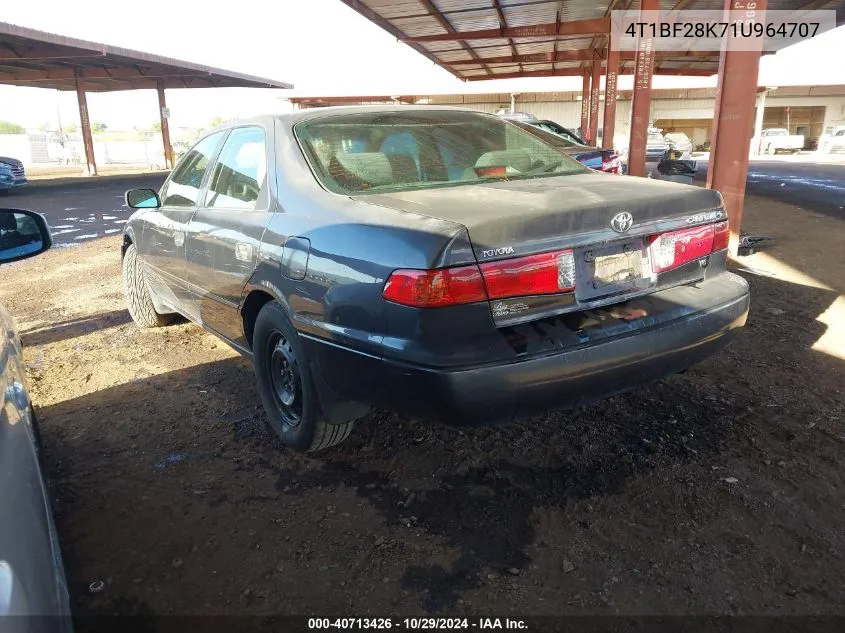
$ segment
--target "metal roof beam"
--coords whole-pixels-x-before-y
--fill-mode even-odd
[[[27,61],[91,58],[101,57],[103,55],[94,51],[76,50],[71,51],[54,48],[39,49],[34,47],[22,50],[17,50],[13,48],[7,43],[0,43],[4,45],[0,50],[0,60]]]
[[[78,75],[81,80],[98,79],[139,79],[173,77],[208,77],[208,73],[186,72],[177,69],[169,70],[153,70],[146,72],[128,68],[86,68],[78,68]],[[17,72],[0,72],[0,81],[6,80],[37,83],[37,82],[68,79],[75,79],[74,68],[41,71],[29,70]]]
[[[587,49],[566,50],[555,53],[542,53],[491,57],[481,58],[477,61],[473,60],[458,60],[450,62],[443,62],[444,65],[455,68],[480,64],[525,64],[548,63],[583,61],[592,61],[597,58],[604,59],[602,52],[589,48]],[[719,51],[662,51],[656,53],[656,58],[680,60],[692,58],[712,58],[714,62],[719,60]],[[620,51],[620,59],[630,61],[635,59],[635,51]]]
[[[506,73],[494,73],[492,79],[511,79],[525,77],[547,77],[570,76],[582,76],[583,72],[583,68],[577,67],[553,70],[546,70]],[[654,74],[662,75],[685,76],[710,76],[718,74],[718,68],[709,69],[691,68],[662,68]],[[467,81],[485,81],[491,79],[488,75],[474,76],[465,77]],[[633,68],[620,69],[619,74],[633,74]]]
[[[507,21],[501,6],[498,0],[491,0],[493,7],[496,11],[498,20],[499,20],[500,28],[507,28],[508,26]],[[511,51],[512,56],[518,56],[518,52],[515,46],[513,39],[508,39],[508,43]],[[521,65],[519,70],[522,70]]]
[[[443,16],[435,5],[429,0],[419,0],[423,7],[430,13],[431,17],[435,18],[444,30],[446,30],[448,34],[456,34],[457,32],[451,23]],[[463,42],[461,45],[464,49],[473,59],[477,61],[480,59],[473,49]],[[490,73],[490,69],[485,69],[485,72]]]
[[[402,42],[417,43],[443,41],[463,41],[485,39],[531,38],[535,37],[562,36],[579,36],[603,34],[608,33],[610,26],[610,18],[596,18],[572,21],[564,21],[559,24],[551,23],[535,25],[439,34],[401,38]]]

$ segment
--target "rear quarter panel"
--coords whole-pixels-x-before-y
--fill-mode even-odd
[[[295,327],[303,333],[369,353],[380,353],[385,331],[385,302],[382,297],[383,286],[392,271],[401,268],[421,269],[456,263],[469,263],[475,261],[469,243],[461,244],[462,227],[454,223],[388,208],[328,192],[318,183],[299,147],[289,123],[277,119],[275,137],[277,191],[273,213],[263,237],[255,273],[245,289],[244,299],[255,290],[267,292],[285,307]],[[281,265],[285,252],[285,241],[293,236],[310,243],[304,280],[283,276]]]

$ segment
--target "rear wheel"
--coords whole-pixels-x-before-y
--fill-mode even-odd
[[[122,274],[125,300],[130,314],[137,325],[144,328],[160,327],[171,323],[173,319],[173,314],[161,314],[156,311],[152,299],[149,288],[144,277],[143,269],[139,262],[134,244],[130,244],[125,252],[122,265]]]
[[[343,441],[350,435],[355,421],[331,425],[323,416],[309,366],[297,334],[279,303],[272,301],[264,305],[258,315],[254,329],[253,344],[254,367],[260,395],[271,427],[285,445],[299,451],[310,452],[327,448]]]
[[[771,155],[775,155],[777,153],[776,152],[775,148],[771,145],[769,145],[767,149],[767,154]]]

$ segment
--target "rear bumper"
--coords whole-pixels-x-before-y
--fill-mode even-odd
[[[413,416],[431,418],[454,424],[481,424],[501,421],[547,409],[565,409],[621,392],[683,370],[708,357],[726,345],[745,324],[749,308],[748,285],[742,278],[724,272],[711,305],[688,315],[648,328],[552,354],[504,363],[456,369],[433,369],[367,356],[309,339],[312,354],[316,352],[318,366],[328,382],[338,384],[338,371],[344,374],[343,386],[336,392],[339,396],[367,402]],[[349,376],[361,377],[356,381],[348,381]]]

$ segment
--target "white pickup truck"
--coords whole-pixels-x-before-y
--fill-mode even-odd
[[[790,135],[788,130],[783,128],[770,128],[762,131],[760,142],[760,151],[770,155],[774,155],[781,151],[787,151],[792,153],[796,153],[803,149],[805,140],[803,135]]]

